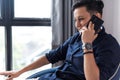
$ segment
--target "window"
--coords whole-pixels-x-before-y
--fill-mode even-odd
[[[50,18],[51,14],[51,0],[15,0],[15,8],[14,6],[15,10],[15,17],[27,17],[42,18]]]
[[[27,65],[31,63],[43,55],[51,50],[51,39],[52,41],[51,37],[52,39],[51,30],[52,32],[51,27],[45,26],[36,26],[32,27],[26,26],[23,27],[19,26],[20,27],[13,26],[12,29],[13,33],[12,31],[13,47],[13,57],[14,55],[13,60],[13,70],[17,70],[22,68]],[[32,70],[34,71],[28,72],[22,76],[17,78],[18,80],[22,80],[24,78],[29,76],[30,75],[37,70]],[[39,71],[44,69],[49,68],[53,65],[50,64],[45,67],[41,68],[39,68]],[[21,77],[22,79],[20,79]]]
[[[4,71],[5,69],[5,33],[4,35],[5,31],[4,33],[4,27],[0,26],[0,71]],[[1,80],[5,77],[2,76],[0,76],[0,80]]]
[[[45,53],[51,49],[52,32],[51,23],[51,1],[53,0],[0,0],[0,39],[0,61],[3,61],[2,67],[0,64],[0,69],[12,70],[12,69],[16,70],[20,69],[24,66],[36,60],[41,54],[39,53]],[[45,68],[50,67],[51,67],[51,65],[50,65]],[[24,60],[26,60],[26,64],[25,62]],[[17,80],[21,80],[23,79],[19,79]],[[2,12],[2,16],[1,14]],[[2,27],[3,26],[5,27]],[[34,54],[36,55],[33,55]],[[29,60],[31,61],[28,61]],[[27,75],[28,77],[28,74]]]
[[[5,31],[4,33],[4,27],[1,27],[0,25],[0,58],[1,56],[0,60],[0,64],[1,62],[0,67],[0,71],[3,70],[5,70],[5,62],[4,64],[5,60],[5,33],[4,35]]]
[[[31,63],[37,59],[35,58],[37,58],[43,55],[51,50],[51,37],[52,39],[51,31],[51,27],[44,26],[40,27],[39,26],[29,27],[30,26],[19,27],[21,26],[17,27],[13,26],[12,29],[13,33],[12,31],[13,47],[13,57],[14,55],[13,60],[13,66],[14,70],[17,69],[19,69]]]

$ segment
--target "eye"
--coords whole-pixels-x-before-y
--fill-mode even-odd
[[[78,18],[79,22],[80,21],[84,20],[84,18]]]

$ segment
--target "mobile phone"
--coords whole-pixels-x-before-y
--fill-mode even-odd
[[[96,34],[100,32],[102,29],[102,24],[105,22],[103,20],[94,15],[93,15],[89,21],[90,22],[91,21],[94,25],[94,29]],[[89,23],[88,22],[88,24],[89,24]],[[88,25],[87,26],[88,28]]]

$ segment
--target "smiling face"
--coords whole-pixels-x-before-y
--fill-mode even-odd
[[[83,7],[76,8],[73,13],[74,14],[75,26],[78,30],[80,30],[87,25],[91,17],[90,13],[87,11],[86,7],[83,6]]]

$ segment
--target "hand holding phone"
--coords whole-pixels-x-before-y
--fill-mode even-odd
[[[95,34],[99,33],[102,29],[102,24],[105,22],[103,20],[94,15],[93,15],[89,21],[90,22],[91,21],[94,25]],[[88,24],[89,24],[89,23],[88,22]],[[88,28],[88,25],[87,26]]]

